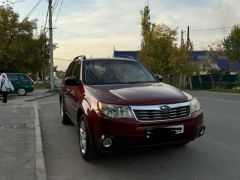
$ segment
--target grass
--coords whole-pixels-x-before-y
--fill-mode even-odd
[[[49,89],[49,91],[47,92],[57,94],[60,92],[60,88],[55,87],[53,91],[50,91],[50,84],[48,83],[36,83],[38,84],[34,84],[33,87],[36,89]]]
[[[33,87],[37,89],[40,88],[47,89],[51,88],[50,87],[49,83],[35,83],[37,84],[33,84]]]
[[[198,90],[205,91],[214,92],[229,93],[240,93],[240,87],[236,87],[238,88],[228,89],[222,88],[218,88],[204,89],[194,89],[197,90],[200,91]]]

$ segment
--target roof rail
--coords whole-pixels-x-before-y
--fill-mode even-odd
[[[119,57],[123,58],[134,59],[134,57],[126,55],[123,55]]]
[[[86,60],[86,56],[84,55],[80,55],[76,57],[72,60],[76,60],[81,59],[82,60]]]

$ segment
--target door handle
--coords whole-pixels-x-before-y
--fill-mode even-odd
[[[69,88],[65,88],[64,92],[66,95],[70,93],[70,89]]]

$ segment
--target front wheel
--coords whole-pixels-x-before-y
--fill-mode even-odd
[[[95,145],[90,142],[90,139],[86,124],[82,115],[79,122],[78,136],[79,134],[79,142],[80,150],[82,158],[88,161],[95,159],[100,156],[100,152]]]
[[[71,122],[67,115],[66,115],[65,111],[63,107],[63,103],[61,101],[60,103],[60,116],[62,124],[68,125],[72,123]]]

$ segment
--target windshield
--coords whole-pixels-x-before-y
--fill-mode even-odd
[[[153,83],[157,82],[155,78],[152,74],[152,73],[147,70],[144,65],[136,61],[115,60],[109,61],[111,60],[91,60],[93,61],[88,61],[84,62],[83,75],[83,80],[85,84],[90,85],[95,85],[116,84],[141,83]]]

